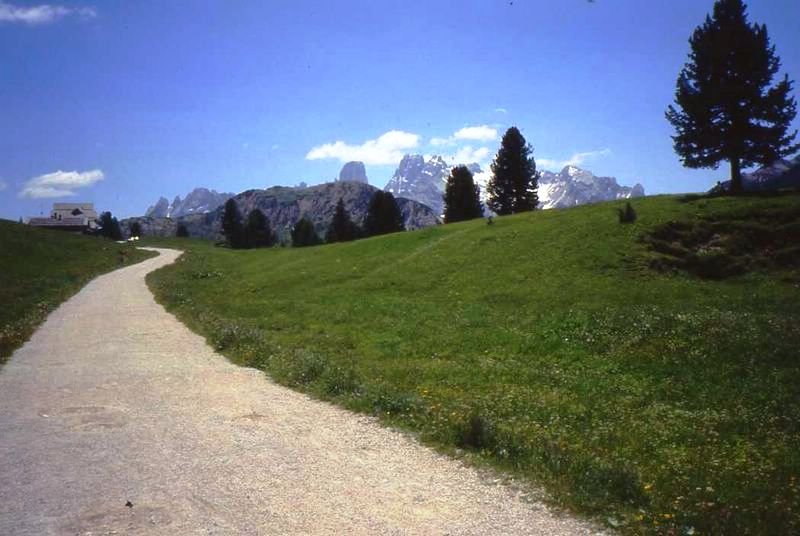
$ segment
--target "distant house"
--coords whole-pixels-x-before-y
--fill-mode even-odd
[[[34,226],[76,231],[93,230],[97,228],[96,222],[98,215],[94,208],[93,203],[54,203],[53,208],[49,217],[34,217],[29,219],[28,224]]]

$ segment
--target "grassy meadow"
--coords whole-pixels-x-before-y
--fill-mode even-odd
[[[321,247],[234,251],[191,239],[161,242],[187,251],[177,263],[149,275],[148,282],[160,301],[235,363],[263,369],[277,381],[409,430],[426,443],[475,463],[494,466],[518,479],[544,487],[552,502],[593,517],[628,534],[787,534],[800,532],[800,280],[791,247],[800,207],[800,196],[683,199],[673,196],[651,197],[633,202],[639,220],[626,226],[617,222],[618,202],[497,218],[492,226],[481,220]],[[738,238],[777,230],[782,233],[781,255]],[[665,233],[667,222],[684,222],[682,230],[705,229],[706,242]],[[721,274],[713,268],[732,262],[743,269]],[[714,223],[720,220],[736,232],[727,237]],[[681,262],[689,247],[695,256]]]
[[[0,219],[0,316],[0,365],[10,356],[13,351],[24,343],[52,310],[83,287],[91,278],[126,264],[135,263],[155,254],[100,238],[32,227]]]

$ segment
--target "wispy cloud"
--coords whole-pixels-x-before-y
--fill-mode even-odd
[[[390,130],[374,140],[368,140],[359,145],[350,145],[342,141],[337,141],[333,143],[327,143],[313,148],[306,154],[306,159],[310,160],[329,159],[337,159],[342,162],[353,161],[361,161],[369,165],[393,165],[398,164],[406,152],[410,149],[416,148],[419,144],[419,135],[398,130]]]
[[[465,127],[457,131],[448,138],[435,137],[430,140],[430,145],[437,146],[454,145],[462,141],[477,141],[482,142],[491,141],[497,139],[497,130],[487,125],[480,125],[478,126],[471,126]]]
[[[28,180],[18,195],[22,198],[45,198],[66,197],[76,195],[75,190],[81,188],[90,186],[104,179],[104,173],[100,170],[97,169],[83,172],[73,171],[66,172],[60,170],[55,172],[34,177]]]
[[[97,14],[94,8],[88,7],[68,7],[60,5],[43,4],[30,6],[20,6],[8,3],[0,0],[0,23],[4,22],[9,23],[21,23],[31,25],[39,25],[51,23],[68,16],[74,16],[86,19],[90,18],[94,18]]]
[[[503,114],[507,114],[508,112],[507,108],[499,107],[494,109],[494,112]]]
[[[544,168],[551,170],[560,170],[567,166],[574,166],[578,167],[584,164],[585,162],[610,155],[612,151],[606,148],[606,149],[584,152],[574,153],[569,159],[563,160],[559,160],[544,158],[536,158],[537,167]]]
[[[6,182],[1,179],[0,180],[0,191],[4,191],[8,186]]]

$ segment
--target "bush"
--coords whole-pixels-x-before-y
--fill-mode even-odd
[[[627,202],[624,209],[617,209],[618,213],[619,221],[622,224],[629,223],[633,223],[637,220],[637,215],[630,202]]]
[[[477,450],[491,449],[494,445],[495,441],[495,429],[489,418],[477,413],[471,413],[466,421],[461,423],[457,431],[458,435],[457,440],[458,445],[463,448],[469,448]]]

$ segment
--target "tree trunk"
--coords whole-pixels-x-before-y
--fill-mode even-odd
[[[740,161],[738,157],[734,157],[730,159],[731,171],[730,194],[735,195],[742,193],[743,189],[742,181],[741,166]]]

